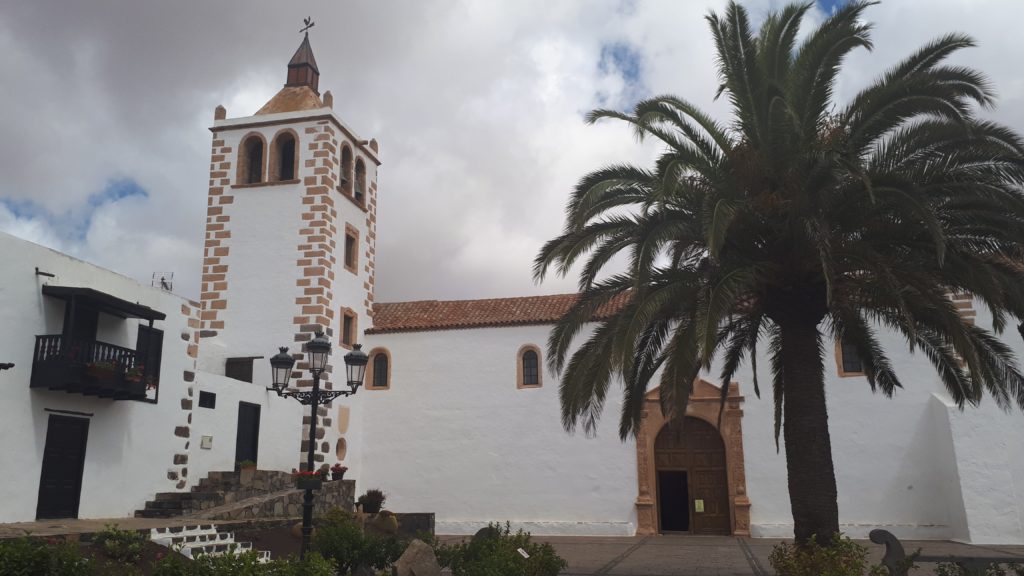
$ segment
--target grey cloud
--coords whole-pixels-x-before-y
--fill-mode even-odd
[[[0,205],[0,228],[69,252],[147,281],[154,270],[175,270],[181,293],[197,295],[212,110],[224,103],[231,117],[251,114],[284,83],[285,64],[298,43],[301,18],[310,14],[318,21],[310,36],[321,70],[321,88],[334,92],[336,112],[362,135],[379,139],[382,148],[377,263],[378,300],[485,297],[572,291],[575,279],[550,279],[538,288],[530,278],[531,261],[542,243],[560,231],[565,198],[583,173],[612,161],[648,162],[655,148],[636,145],[627,129],[613,124],[585,127],[581,115],[607,96],[610,105],[623,105],[630,95],[615,70],[600,70],[601,46],[624,42],[642,57],[642,83],[652,93],[677,93],[725,118],[726,102],[712,100],[717,84],[711,42],[702,16],[725,2],[600,1],[430,2],[420,1],[310,2],[297,9],[288,3],[243,1],[171,2],[33,0],[6,7],[0,15],[0,74],[13,79],[0,94],[0,129],[9,136],[0,147],[0,200],[30,200],[58,215],[81,208],[112,179],[131,178],[149,192],[148,200],[128,199],[103,206],[82,241],[41,217],[17,217]],[[895,60],[940,32],[963,29],[982,43],[963,60],[989,73],[1003,98],[993,116],[1021,129],[1024,82],[1015,62],[1022,40],[1008,28],[1024,14],[1024,4],[992,1],[972,3],[891,0],[868,11],[875,24],[876,52],[852,58],[840,92],[845,97]],[[747,3],[756,15],[779,3],[761,0]],[[119,246],[139,253],[136,259],[117,257]]]

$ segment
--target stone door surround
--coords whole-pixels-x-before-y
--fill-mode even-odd
[[[722,436],[725,449],[726,466],[731,524],[731,533],[736,536],[749,536],[749,510],[751,505],[746,492],[741,421],[743,413],[741,406],[744,400],[739,391],[737,383],[730,383],[726,402],[723,408],[721,429],[718,425],[721,396],[719,388],[699,378],[694,385],[685,416],[701,419],[717,429]],[[657,477],[654,455],[654,444],[658,434],[667,421],[661,411],[658,388],[646,394],[640,428],[637,435],[638,496],[635,504],[637,509],[637,535],[652,535],[658,533],[656,477]]]

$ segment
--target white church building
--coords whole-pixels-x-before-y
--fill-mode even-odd
[[[561,426],[557,376],[545,370],[544,349],[551,326],[574,301],[573,294],[459,301],[377,302],[374,298],[378,194],[381,148],[333,112],[331,92],[320,92],[318,69],[307,37],[288,64],[287,84],[254,115],[231,118],[218,106],[213,121],[201,294],[193,302],[14,237],[0,234],[0,350],[14,366],[0,372],[4,400],[0,408],[0,523],[64,517],[128,517],[158,492],[187,491],[210,471],[231,470],[239,460],[254,460],[260,469],[291,470],[305,460],[309,410],[270,391],[269,357],[287,345],[297,357],[295,387],[310,387],[301,345],[323,329],[334,344],[333,367],[321,385],[341,387],[342,355],[357,343],[370,355],[364,389],[318,410],[317,463],[343,463],[360,491],[380,487],[394,512],[435,512],[438,534],[468,534],[493,521],[506,521],[540,535],[627,535],[672,532],[767,537],[792,536],[784,454],[775,449],[771,398],[755,398],[749,379],[731,383],[720,427],[718,382],[699,380],[685,418],[665,423],[653,388],[638,438],[623,443],[617,436],[618,391],[613,388],[596,438],[567,434]],[[836,345],[825,374],[842,529],[853,538],[882,527],[902,538],[1024,544],[1024,414],[1000,411],[993,402],[959,411],[924,357],[903,354],[896,362],[905,386],[891,400],[871,393],[856,360]],[[959,298],[962,314],[987,327],[992,322],[985,309]],[[1024,340],[1012,331],[1002,338],[1024,358]],[[883,341],[894,356],[907,347],[895,333]]]

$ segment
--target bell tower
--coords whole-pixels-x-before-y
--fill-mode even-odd
[[[290,346],[302,374],[292,385],[300,388],[312,385],[302,347],[320,329],[332,339],[334,376],[329,364],[320,384],[330,390],[336,382],[344,387],[343,354],[362,338],[360,331],[372,326],[379,148],[376,140],[364,140],[334,112],[331,92],[319,93],[319,72],[307,32],[287,66],[286,84],[252,116],[228,118],[226,109],[218,105],[214,117],[201,291],[200,370],[225,375],[227,360],[272,356],[279,346]],[[269,386],[269,371],[261,360],[252,368],[252,385]],[[318,463],[332,450],[332,429],[324,426],[325,434],[316,450]]]

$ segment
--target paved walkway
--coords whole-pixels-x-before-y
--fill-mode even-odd
[[[781,540],[709,536],[664,535],[648,537],[535,537],[536,540],[550,542],[570,565],[563,574],[571,576],[772,576],[768,559],[771,549]],[[196,519],[180,518],[166,519],[118,518],[87,520],[76,519],[0,524],[0,538],[15,537],[30,534],[38,536],[91,533],[99,531],[107,524],[116,524],[123,529],[144,529],[197,523]],[[945,541],[903,541],[907,553],[920,549],[927,555],[992,556],[1020,556],[1024,565],[1024,546],[995,546],[971,545]],[[864,544],[871,552],[870,561],[879,562],[884,548],[864,540]],[[922,566],[913,576],[928,576],[932,574],[931,566]],[[444,541],[459,540],[466,537],[440,537]]]
[[[648,537],[534,537],[552,544],[569,565],[564,575],[579,576],[769,576],[773,574],[768,559],[773,547],[781,541],[776,539],[756,539],[716,536],[665,535]],[[973,556],[1020,556],[1024,565],[1024,546],[977,546],[944,541],[904,541],[904,546],[908,553],[921,548],[923,554]],[[884,552],[883,547],[866,541],[861,541],[871,551],[870,562],[878,563]],[[915,576],[932,576],[934,565],[921,565],[919,569],[911,573]]]

